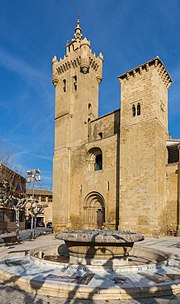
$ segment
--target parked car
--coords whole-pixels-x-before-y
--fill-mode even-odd
[[[46,226],[48,228],[52,228],[52,222],[48,222]]]
[[[39,221],[37,224],[37,227],[45,227],[45,225],[43,221]]]

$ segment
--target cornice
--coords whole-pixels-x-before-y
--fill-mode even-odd
[[[123,80],[125,79],[129,81],[130,77],[135,77],[138,75],[136,74],[141,74],[144,72],[148,72],[150,67],[153,66],[156,68],[159,75],[167,88],[169,88],[172,82],[172,80],[164,64],[159,57],[155,57],[155,58],[143,64],[138,66],[133,69],[128,71],[125,73],[118,76],[118,79]]]

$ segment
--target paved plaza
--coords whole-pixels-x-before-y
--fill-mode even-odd
[[[25,290],[17,290],[3,283],[1,279],[0,288],[0,303],[4,304],[9,303],[19,304],[22,303],[38,303],[36,304],[47,303],[54,304],[58,303],[62,303],[66,304],[70,303],[74,303],[101,304],[110,303],[115,304],[119,303],[130,304],[130,303],[134,304],[138,303],[147,304],[154,304],[158,303],[163,304],[169,304],[180,303],[180,294],[167,296],[162,294],[160,297],[154,297],[144,298],[125,300],[89,300],[73,299],[69,300],[64,298],[45,296],[41,296],[35,293],[31,293]],[[50,246],[55,245],[59,245],[61,241],[55,239],[53,234],[41,236],[36,239],[32,241],[26,240],[21,244],[13,246],[6,247],[1,243],[0,250],[0,256],[1,262],[0,268],[0,272],[3,267],[2,262],[5,256],[10,262],[11,258],[20,260],[26,256],[28,256],[28,252],[33,249],[39,247]],[[156,239],[148,238],[140,244],[144,246],[157,249],[171,254],[171,258],[175,260],[179,260],[180,252],[180,238],[170,237]],[[176,276],[178,274],[177,268],[175,269]],[[52,269],[45,274],[48,275],[50,271],[52,274]],[[13,267],[9,267],[13,273]],[[7,263],[7,269],[9,265]],[[21,267],[25,267],[22,264]]]

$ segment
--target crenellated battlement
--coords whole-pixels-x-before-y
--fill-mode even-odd
[[[91,70],[95,72],[95,76],[99,85],[102,79],[102,70],[103,56],[101,52],[98,57],[97,55],[91,51],[90,41],[86,37],[82,39],[81,29],[79,19],[76,26],[74,36],[70,43],[68,41],[66,44],[66,54],[62,60],[62,58],[58,61],[56,55],[52,60],[52,75],[53,73],[52,81],[55,87],[56,87],[61,77],[61,75],[65,74],[68,70],[72,69],[76,69],[76,73],[78,68],[80,73],[85,74],[89,73]]]
[[[58,62],[58,66],[56,66],[56,70],[59,75],[62,74],[68,70],[72,68],[77,68],[75,67],[81,66],[81,57],[79,56],[73,60],[63,60],[62,62],[62,60]],[[89,68],[91,68],[95,71],[98,71],[99,65],[97,61],[92,57],[89,57]]]
[[[57,68],[56,66],[56,69],[59,75],[65,72],[71,68],[75,68],[79,66],[81,61],[80,55],[79,57],[78,57],[73,60],[64,60],[61,62],[63,63],[59,62],[60,64]]]
[[[117,77],[121,80],[127,80],[127,82],[130,78],[131,77],[135,77],[139,74],[140,75],[149,71],[149,70],[153,65],[157,70],[157,71],[163,82],[167,89],[168,88],[169,88],[172,82],[172,80],[165,66],[159,57],[155,57],[155,58],[133,69]]]

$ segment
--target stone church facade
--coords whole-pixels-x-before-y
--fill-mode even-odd
[[[52,63],[52,79],[55,89],[55,141],[53,171],[53,225],[54,231],[73,229],[117,229],[138,231],[146,235],[154,235],[178,234],[180,218],[180,173],[179,154],[180,140],[173,139],[168,137],[168,89],[172,82],[168,72],[159,57],[153,59],[123,74],[118,77],[121,87],[121,108],[98,118],[98,91],[102,76],[103,57],[101,53],[97,56],[92,51],[89,40],[82,37],[80,25],[78,20],[75,30],[74,37],[71,42],[66,44],[66,55],[59,61],[54,57]]]

